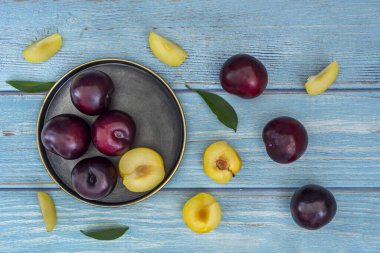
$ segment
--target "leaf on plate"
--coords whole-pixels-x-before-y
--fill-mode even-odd
[[[8,84],[21,91],[31,93],[38,92],[42,92],[47,91],[56,83],[54,82],[42,82],[24,81],[6,81]]]
[[[219,96],[213,93],[208,92],[197,89],[193,89],[187,85],[186,86],[187,88],[191,90],[196,91],[203,99],[207,104],[212,111],[217,117],[219,121],[225,125],[227,127],[232,129],[236,132],[237,131],[238,121],[238,117],[234,109],[226,100]]]

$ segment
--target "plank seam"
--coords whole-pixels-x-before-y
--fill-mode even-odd
[[[288,191],[292,190],[293,191],[300,187],[276,187],[260,188],[256,187],[250,188],[246,187],[242,188],[203,188],[205,187],[200,188],[194,187],[195,188],[185,188],[164,188],[160,190],[165,192],[176,191]],[[328,189],[335,191],[355,191],[366,192],[370,191],[375,192],[380,192],[380,187],[325,187]],[[59,188],[48,187],[48,188],[39,187],[35,188],[23,188],[12,187],[8,188],[0,188],[0,192],[11,191],[61,191],[61,189]]]
[[[325,94],[346,93],[369,93],[376,92],[374,93],[380,92],[380,88],[346,88],[344,89],[330,89],[323,93]],[[268,89],[264,91],[263,95],[276,94],[306,94],[306,93],[305,89],[301,88],[299,89]],[[18,91],[8,91],[4,90],[6,91],[0,91],[0,96],[14,95],[25,96],[37,96],[46,95],[46,93],[45,92],[41,93],[29,93]],[[225,90],[221,89],[207,89],[201,89],[204,91],[219,93],[221,92],[225,92]],[[185,89],[172,89],[177,93],[192,93],[192,91]],[[226,94],[228,94],[227,91]]]

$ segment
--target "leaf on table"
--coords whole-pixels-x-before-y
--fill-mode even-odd
[[[235,110],[234,109],[226,100],[219,96],[213,93],[208,92],[197,89],[193,89],[187,85],[186,86],[187,88],[191,90],[196,91],[203,99],[207,104],[212,111],[217,117],[219,121],[225,125],[227,127],[232,129],[236,132],[237,131],[238,121],[238,117]]]
[[[8,84],[21,91],[31,93],[38,92],[42,92],[47,91],[56,83],[54,82],[42,82],[24,81],[6,81]]]
[[[94,230],[86,231],[80,230],[80,232],[89,237],[99,240],[113,240],[118,238],[122,236],[129,228],[128,226],[124,226],[120,227],[110,228]]]

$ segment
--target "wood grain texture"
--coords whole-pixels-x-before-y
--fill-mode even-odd
[[[317,73],[334,58],[340,63],[340,74],[333,89],[380,88],[380,52],[379,48],[380,22],[378,16],[380,9],[380,1],[309,1],[305,2],[274,0],[276,1],[225,1],[222,5],[219,0],[207,1],[156,1],[79,1],[73,0],[51,2],[47,1],[2,1],[0,11],[0,90],[15,90],[4,82],[8,80],[21,79],[41,81],[54,81],[67,71],[77,65],[96,58],[115,57],[130,59],[146,65],[159,73],[176,89],[185,89],[185,83],[204,88],[219,88],[219,70],[224,61],[235,53],[249,53],[260,59],[267,67],[269,74],[269,89],[285,88],[290,89],[301,89],[308,76]],[[153,57],[147,43],[147,37],[150,30],[154,30],[181,44],[190,56],[180,68],[169,68]],[[45,63],[39,64],[31,64],[22,59],[21,52],[32,41],[58,31],[63,35],[63,48],[58,54]]]
[[[237,133],[223,126],[215,117],[197,94],[189,91],[181,91],[178,95],[184,109],[188,126],[188,141],[184,159],[177,173],[167,186],[171,188],[216,187],[237,188],[264,187],[297,187],[305,183],[312,182],[335,187],[380,187],[380,116],[378,112],[380,103],[380,92],[336,92],[314,97],[301,93],[275,92],[267,93],[254,100],[245,100],[220,92],[219,94],[235,106],[239,117],[239,124]],[[44,95],[8,95],[1,97],[2,119],[0,123],[1,136],[0,157],[0,187],[54,187],[40,162],[35,142],[35,127],[38,110]],[[309,146],[303,157],[296,162],[288,165],[277,164],[267,156],[261,137],[261,132],[266,123],[273,118],[282,115],[294,117],[304,123],[309,135]],[[217,185],[203,173],[202,154],[207,145],[222,138],[228,141],[240,154],[243,161],[243,169],[228,185]]]
[[[380,70],[380,4],[379,0],[299,1],[282,0],[204,1],[195,0],[119,1],[21,1],[5,0],[0,3],[0,196],[0,252],[202,252],[376,252],[380,252]],[[124,58],[146,65],[162,76],[176,91],[184,108],[188,125],[188,142],[184,159],[177,173],[162,191],[143,202],[133,206],[113,209],[94,207],[79,202],[58,189],[46,173],[39,159],[35,143],[35,128],[38,111],[43,99],[44,94],[26,95],[18,92],[6,84],[6,80],[54,81],[75,66],[90,60],[109,57]],[[260,59],[266,66],[269,73],[269,87],[262,96],[253,100],[244,100],[221,91],[219,83],[219,70],[226,59],[235,53],[248,53]],[[268,120],[281,115],[292,116],[303,122],[309,133],[309,148],[299,161],[289,165],[280,165],[270,160],[265,151],[261,138],[262,129]],[[309,183],[315,183],[330,187],[337,200],[338,212],[332,223],[317,231],[303,230],[293,223],[289,210],[290,197],[296,188]],[[223,138],[238,150],[243,160],[243,170],[227,185],[215,184],[202,171],[202,152],[208,144]],[[223,221],[215,231],[202,235],[192,233],[182,222],[181,211],[186,200],[200,191],[210,192],[219,200],[223,210]],[[215,91],[229,101],[236,109],[239,116],[238,132],[234,133],[220,124],[198,95],[185,90],[185,85]],[[147,37],[151,29],[177,42],[188,52],[189,57],[180,68],[170,68],[158,61],[150,52]],[[63,35],[63,50],[43,64],[30,64],[21,57],[22,50],[33,41],[58,31]],[[333,59],[338,59],[340,71],[337,81],[327,93],[317,97],[310,97],[305,94],[303,86],[308,76],[317,73]],[[58,214],[58,222],[55,232],[45,232],[36,197],[36,190],[48,190],[56,202]],[[124,237],[112,242],[95,241],[80,234],[79,230],[113,224],[129,225],[130,229]]]
[[[294,190],[210,190],[220,203],[222,208],[222,222],[215,230],[207,234],[197,234],[190,231],[185,225],[182,219],[182,208],[187,199],[196,194],[198,190],[164,190],[153,197],[137,205],[113,209],[95,207],[84,204],[70,197],[61,191],[49,192],[55,201],[57,210],[57,226],[51,234],[46,232],[39,209],[35,191],[0,191],[1,204],[0,209],[0,225],[2,233],[0,239],[0,252],[80,252],[84,253],[95,252],[109,252],[213,252],[329,252],[380,252],[380,244],[377,233],[380,229],[380,216],[378,210],[380,203],[380,191],[331,189],[337,199],[338,211],[332,223],[319,230],[311,231],[300,228],[293,222],[289,210],[290,198]],[[78,230],[114,225],[129,225],[130,230],[122,237],[114,241],[97,241],[83,236]]]

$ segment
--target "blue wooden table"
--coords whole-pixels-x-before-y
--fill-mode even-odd
[[[380,1],[293,1],[289,0],[195,1],[9,1],[5,0],[0,3],[0,215],[0,252],[275,252],[380,252]],[[90,60],[106,57],[124,58],[149,66],[169,82],[179,97],[184,109],[188,126],[188,142],[183,162],[173,179],[157,194],[143,202],[132,206],[110,209],[86,205],[69,196],[58,188],[47,174],[39,158],[35,142],[35,131],[37,114],[45,94],[26,94],[15,90],[4,82],[13,79],[44,81],[53,81],[75,66]],[[279,165],[268,158],[261,138],[261,130],[270,119],[281,115],[293,116],[305,124],[310,138],[307,151],[301,159],[289,165]],[[221,66],[228,57],[237,53],[248,53],[260,59],[266,66],[269,73],[269,85],[263,95],[253,100],[244,100],[224,92],[219,84],[218,74]],[[290,196],[298,187],[309,183],[316,183],[329,188],[337,198],[338,212],[332,223],[317,231],[307,231],[294,224],[289,211]],[[202,172],[202,152],[207,145],[223,138],[238,150],[243,160],[243,169],[229,184],[221,185],[215,183]],[[219,227],[207,234],[195,234],[184,225],[181,212],[183,205],[188,198],[201,191],[212,193],[222,205],[223,218]],[[185,88],[186,84],[215,92],[225,98],[236,108],[240,121],[237,133],[221,125],[199,97]],[[149,49],[147,35],[152,29],[178,42],[188,53],[188,58],[180,68],[173,68],[166,66],[153,57]],[[58,31],[63,35],[63,50],[43,64],[31,64],[22,59],[21,51],[34,40]],[[311,97],[306,94],[303,85],[309,75],[316,74],[334,58],[340,63],[340,72],[336,83],[323,95]],[[35,192],[42,190],[47,192],[54,198],[57,208],[58,223],[55,230],[49,234],[45,231]],[[83,236],[78,230],[113,224],[125,224],[131,227],[127,234],[115,241],[97,241]]]

